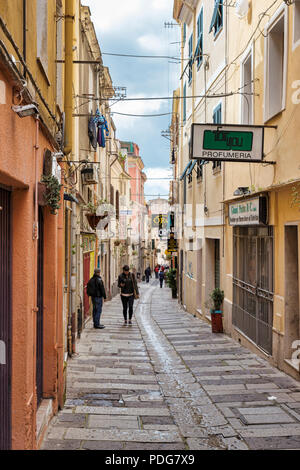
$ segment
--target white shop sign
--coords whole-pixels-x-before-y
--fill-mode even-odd
[[[267,221],[267,197],[256,197],[258,198],[248,199],[248,200],[235,203],[229,205],[229,222],[231,226],[237,226],[262,225],[266,225]]]

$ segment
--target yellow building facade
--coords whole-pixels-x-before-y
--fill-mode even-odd
[[[299,359],[297,355],[300,337],[299,292],[299,194],[300,160],[297,152],[298,142],[300,82],[299,58],[300,46],[300,5],[297,1],[290,5],[283,1],[239,2],[233,7],[221,2],[174,0],[174,17],[182,26],[182,62],[180,88],[179,123],[173,138],[172,156],[176,178],[172,185],[179,185],[179,203],[177,207],[177,227],[180,232],[179,269],[179,299],[188,311],[209,320],[208,298],[210,293],[216,286],[224,290],[223,321],[225,331],[287,373],[299,379]],[[263,127],[263,163],[213,161],[209,162],[190,160],[191,127],[193,123],[215,123]],[[176,131],[180,141],[174,145]]]

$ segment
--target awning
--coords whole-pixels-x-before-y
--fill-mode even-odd
[[[185,168],[180,178],[180,181],[182,181],[186,175],[186,174],[190,167],[193,163],[194,162],[190,161]]]
[[[220,0],[215,0],[215,5],[214,9],[211,23],[209,31],[210,34],[211,32],[215,26],[217,18],[218,12],[219,12]]]
[[[197,162],[197,160],[194,160],[190,166],[189,171],[188,169],[187,176],[189,176],[191,174]]]

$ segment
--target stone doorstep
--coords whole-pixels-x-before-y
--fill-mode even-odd
[[[48,426],[53,416],[53,399],[43,399],[37,411],[36,418],[36,437],[38,444]]]

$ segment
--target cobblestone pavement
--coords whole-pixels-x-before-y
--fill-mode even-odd
[[[105,306],[101,321],[107,326],[104,330],[94,330],[90,321],[78,344],[78,354],[68,362],[68,384],[65,408],[53,420],[41,449],[171,450],[238,449],[300,449],[300,383],[274,368],[265,361],[225,335],[212,334],[210,325],[181,310],[176,300],[172,300],[169,288],[159,289],[156,280],[141,287],[141,299],[136,305],[133,326],[123,326],[119,295]]]

